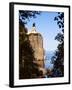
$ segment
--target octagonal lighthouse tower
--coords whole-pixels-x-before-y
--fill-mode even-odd
[[[36,60],[35,59],[35,63],[37,63],[38,64],[40,68],[44,68],[44,53],[43,42],[43,38],[41,34],[36,31],[35,23],[34,22],[31,30],[32,31],[28,33],[29,38],[30,42],[31,45],[34,51],[34,56]]]

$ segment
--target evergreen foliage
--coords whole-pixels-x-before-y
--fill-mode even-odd
[[[55,38],[55,41],[56,39],[59,43],[57,47],[57,51],[56,49],[55,54],[52,58],[52,62],[54,65],[52,73],[53,71],[53,77],[63,77],[64,75],[64,13],[62,12],[60,13],[59,11],[58,16],[55,17],[54,20],[57,21],[57,25],[58,25],[60,31]]]
[[[35,11],[31,12],[33,11],[24,11],[20,10],[19,13],[19,79],[26,79],[38,77],[39,72],[38,65],[32,61],[35,61],[34,55],[34,51],[33,51],[32,47],[28,38],[27,31],[28,31],[26,27],[25,28],[25,24],[27,24],[27,18],[28,20],[32,17],[34,17],[35,18],[37,14],[41,14],[39,12]]]

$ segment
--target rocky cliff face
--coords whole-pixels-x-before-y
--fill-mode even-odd
[[[34,51],[34,56],[36,60],[35,62],[41,67],[44,67],[44,54],[43,43],[43,39],[41,34],[36,32],[36,30],[34,30],[36,28],[32,29],[33,31],[32,31],[28,34],[30,42],[31,45]]]

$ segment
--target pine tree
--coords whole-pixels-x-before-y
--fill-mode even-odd
[[[32,17],[35,17],[37,13],[38,14],[40,13],[33,11],[35,12],[29,11],[19,11],[19,78],[22,79],[34,78],[37,77],[38,72],[39,74],[38,65],[33,62],[35,60],[34,56],[34,52],[31,45],[30,46],[30,42],[28,38],[27,31],[28,31],[26,27],[25,26],[26,22],[27,24],[26,20]]]
[[[59,28],[60,32],[60,34],[59,32],[55,38],[55,41],[56,39],[59,43],[57,47],[57,49],[54,56],[52,57],[52,61],[54,65],[53,70],[53,76],[56,77],[60,77],[64,76],[64,13],[62,12],[60,13],[59,11],[58,16],[55,17],[54,20],[57,21],[57,24]]]

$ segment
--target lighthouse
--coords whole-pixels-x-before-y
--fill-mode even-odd
[[[43,39],[42,35],[38,32],[37,32],[35,23],[33,23],[31,30],[28,34],[29,40],[33,50],[34,51],[35,63],[37,63],[40,69],[43,68],[44,68],[44,52],[43,43]]]

